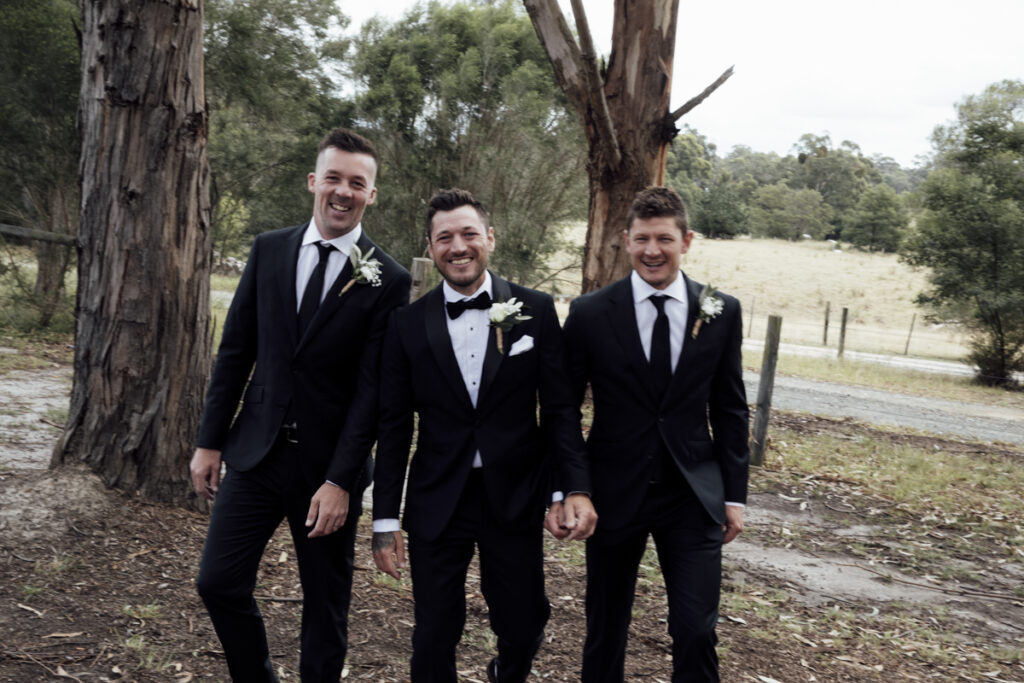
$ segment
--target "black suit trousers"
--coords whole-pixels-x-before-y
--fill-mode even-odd
[[[668,596],[669,610],[669,630],[673,643],[673,681],[718,681],[715,626],[717,621],[721,576],[722,527],[713,521],[680,474],[661,484],[651,484],[638,514],[623,529],[597,531],[587,542],[587,576],[586,599],[587,635],[584,651],[582,683],[623,683],[628,626],[630,622],[638,569],[650,535],[654,540]]]
[[[498,639],[498,679],[500,683],[525,682],[551,610],[544,592],[542,529],[538,524],[535,528],[510,528],[499,523],[490,512],[480,470],[475,469],[469,478],[449,524],[437,539],[427,541],[410,535],[409,546],[414,598],[415,623],[411,675],[412,683],[455,683],[457,679],[455,664],[456,647],[461,637],[466,619],[465,580],[475,547],[479,550],[481,591],[488,606],[491,627]]]
[[[339,680],[347,648],[347,615],[351,592],[355,535],[365,483],[361,482],[351,494],[348,517],[344,526],[329,536],[309,539],[305,523],[314,489],[307,481],[301,468],[302,447],[280,438],[268,455],[252,470],[241,472],[229,468],[216,497],[196,586],[207,608],[224,650],[232,680],[239,682],[275,681],[262,618],[253,595],[260,559],[269,540],[283,519],[288,520],[297,558],[303,593],[300,672],[303,683]]]

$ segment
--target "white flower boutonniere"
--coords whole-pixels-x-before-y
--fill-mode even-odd
[[[717,296],[717,290],[709,284],[704,286],[699,296],[697,304],[698,306],[697,318],[691,331],[691,338],[696,339],[703,323],[709,322],[721,314],[724,308],[724,300]]]
[[[503,333],[509,331],[516,324],[532,319],[532,316],[526,315],[523,302],[518,301],[514,297],[504,302],[498,301],[492,303],[489,312],[490,327],[496,327],[496,340],[499,353],[504,354]]]
[[[353,243],[349,256],[350,261],[353,267],[353,276],[340,292],[339,296],[343,295],[355,284],[368,284],[374,287],[381,286],[380,274],[382,266],[379,260],[370,257],[376,248],[372,248],[363,256],[361,249]]]

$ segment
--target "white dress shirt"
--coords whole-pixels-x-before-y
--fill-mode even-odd
[[[334,251],[330,252],[325,272],[323,287],[320,298],[321,303],[330,288],[341,272],[348,258],[352,247],[362,235],[361,223],[346,234],[331,240],[324,240],[318,229],[314,218],[310,222],[304,234],[299,251],[296,270],[296,313],[300,309],[306,286],[319,260],[319,251],[315,243],[324,242],[336,247]]]
[[[631,282],[634,298],[636,320],[645,357],[650,360],[651,343],[654,323],[657,317],[657,310],[654,304],[649,300],[652,295],[663,295],[667,297],[664,308],[669,321],[671,366],[673,374],[676,369],[685,338],[685,329],[688,313],[688,302],[684,278],[680,272],[679,276],[663,290],[656,289],[640,277],[634,270],[631,275]]]
[[[464,383],[474,407],[477,403],[482,376],[483,364],[490,332],[489,311],[480,309],[467,309],[455,320],[446,314],[447,327],[453,350]],[[479,288],[470,295],[459,293],[444,280],[442,287],[445,303],[471,299],[485,292],[493,299],[493,287],[490,273],[485,271],[485,279]],[[399,520],[391,518],[373,519],[373,532],[378,533],[398,531],[400,527]],[[474,455],[472,468],[482,467],[482,460],[479,450]]]

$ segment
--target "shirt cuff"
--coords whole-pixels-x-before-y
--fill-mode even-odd
[[[551,499],[552,504],[562,502],[565,497],[563,492],[559,490],[552,493],[552,501]]]
[[[726,501],[725,504],[726,506],[730,506],[744,508],[745,504],[744,503],[732,502]]]
[[[383,533],[399,531],[400,529],[400,524],[398,518],[385,518],[373,520],[373,533]]]

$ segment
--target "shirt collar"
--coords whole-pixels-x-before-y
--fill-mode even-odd
[[[651,295],[663,295],[671,297],[683,303],[687,302],[685,287],[685,278],[681,271],[676,279],[663,290],[656,289],[648,283],[634,270],[631,274],[631,282],[634,300],[634,303],[638,303],[649,298]]]
[[[336,248],[344,257],[348,257],[351,250],[352,245],[356,244],[361,237],[362,233],[361,223],[357,225],[354,229],[339,237],[329,240],[324,240],[317,227],[315,218],[312,218],[303,236],[301,246],[321,242],[327,242]]]
[[[443,281],[442,287],[446,303],[470,299],[483,292],[487,292],[489,296],[493,299],[493,283],[489,271],[485,271],[485,278],[482,284],[476,291],[469,295],[465,295],[452,288],[447,281]]]

